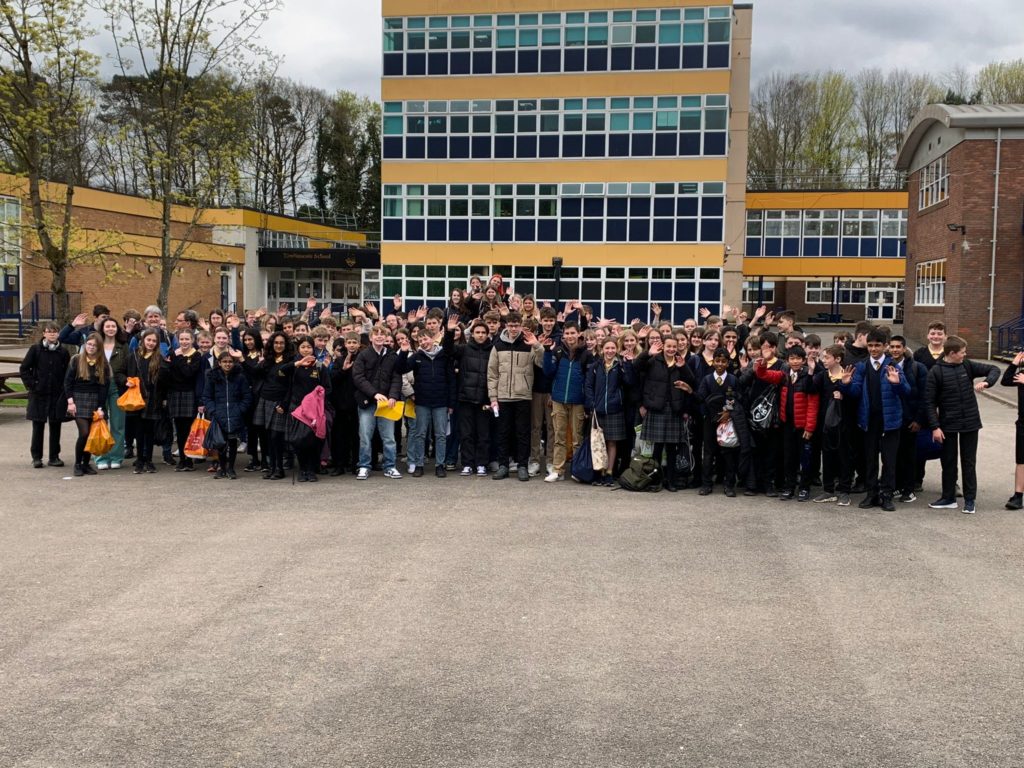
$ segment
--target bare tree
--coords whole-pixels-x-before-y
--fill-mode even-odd
[[[807,76],[772,73],[755,88],[751,101],[748,175],[754,188],[769,189],[789,188],[801,169],[801,156],[805,139],[805,133],[811,117],[811,82]]]
[[[1017,104],[1024,103],[1024,58],[1013,61],[1001,62],[993,62],[983,68],[978,74],[975,82],[982,101],[988,104]]]

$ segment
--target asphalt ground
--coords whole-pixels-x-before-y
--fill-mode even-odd
[[[68,480],[69,470],[29,468],[27,421],[7,408],[0,417],[0,767],[41,766],[504,766],[1018,766],[1024,763],[1024,514],[1001,509],[1011,489],[1015,410],[984,398],[978,515],[929,510],[925,502],[937,496],[938,464],[931,463],[922,500],[891,513],[774,500],[629,493],[574,485],[452,477],[357,482],[349,476],[306,486],[266,482],[248,474],[235,482],[169,471],[138,477],[124,470]],[[63,457],[72,459],[70,428]]]

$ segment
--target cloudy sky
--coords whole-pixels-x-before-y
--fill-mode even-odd
[[[754,0],[753,79],[775,70],[810,71],[833,67],[852,71],[874,66],[886,69],[901,67],[918,71],[946,72],[958,64],[974,71],[990,61],[1024,58],[1024,2],[1020,0],[987,0],[983,4],[955,0]],[[263,35],[265,43],[284,58],[279,70],[285,76],[330,90],[347,89],[373,97],[379,96],[380,54],[380,0],[344,0],[326,3],[322,0],[284,0],[284,7],[267,26]]]

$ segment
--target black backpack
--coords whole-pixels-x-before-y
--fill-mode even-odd
[[[768,386],[758,397],[751,406],[749,424],[752,429],[759,432],[764,432],[779,425],[779,392],[777,386]]]
[[[841,440],[841,433],[843,417],[842,410],[842,405],[840,400],[833,399],[829,404],[826,410],[823,427],[823,447],[827,450],[833,451],[839,449]]]
[[[638,455],[623,472],[620,476],[618,482],[623,490],[641,492],[655,492],[661,490],[661,470],[657,463],[651,458],[646,458]]]

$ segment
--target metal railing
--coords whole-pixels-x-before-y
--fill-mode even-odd
[[[18,335],[22,337],[26,335],[26,331],[43,319],[57,320],[57,306],[56,295],[53,291],[35,292],[32,299],[22,306],[17,316],[18,322]],[[81,313],[83,292],[67,292],[69,317]]]
[[[996,352],[1000,354],[1015,354],[1024,348],[1024,316],[1022,316],[993,327],[997,337]]]

